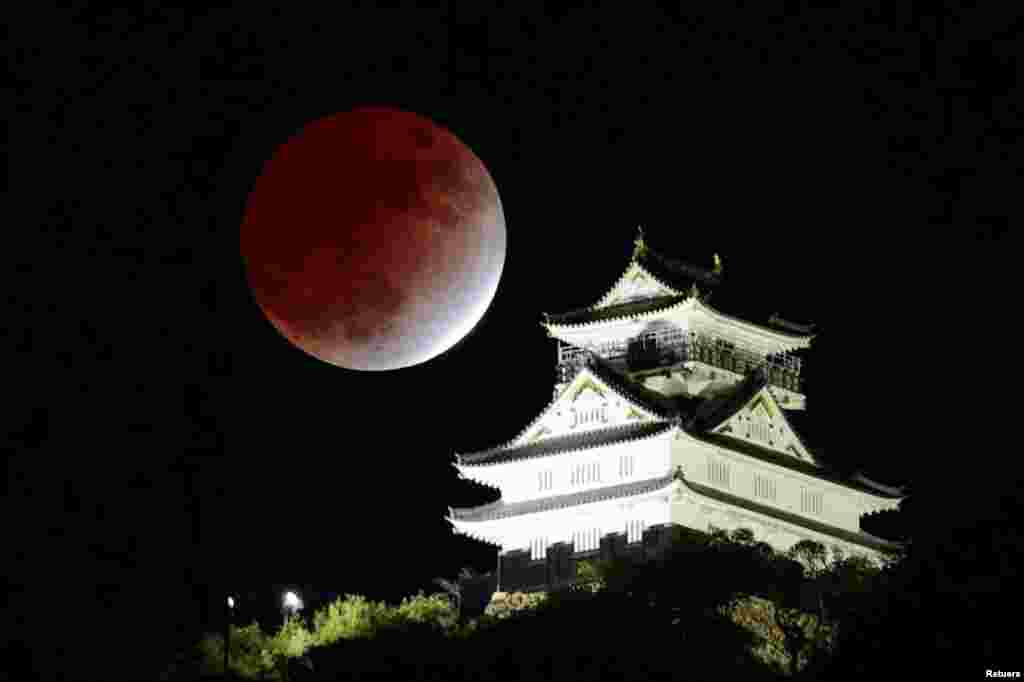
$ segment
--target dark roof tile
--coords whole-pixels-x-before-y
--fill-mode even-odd
[[[459,456],[459,465],[488,465],[526,459],[577,450],[584,450],[606,445],[633,441],[663,433],[673,426],[673,421],[647,421],[620,425],[547,438],[531,443],[510,448],[502,446],[479,452]]]
[[[721,284],[722,278],[720,274],[708,269],[679,259],[673,258],[647,247],[639,257],[639,263],[653,275],[667,284],[677,289],[688,290],[691,283],[695,282],[702,288],[714,287]]]
[[[599,309],[583,308],[556,314],[547,314],[546,322],[554,324],[567,324],[598,321],[623,317],[661,310],[685,300],[688,296],[664,296],[653,298],[627,302]]]

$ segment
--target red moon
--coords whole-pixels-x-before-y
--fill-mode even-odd
[[[495,295],[504,265],[506,246],[505,221],[497,188],[481,160],[450,132],[420,115],[387,107],[365,107],[319,119],[288,140],[265,165],[249,197],[241,228],[240,246],[248,281],[258,305],[277,331],[298,348],[327,363],[357,371],[392,370],[420,364],[450,349],[480,321]]]

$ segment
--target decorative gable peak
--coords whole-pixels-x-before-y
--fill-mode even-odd
[[[767,387],[762,387],[743,405],[710,431],[794,457],[803,462],[814,465],[817,463],[786,418],[784,413]]]
[[[666,284],[660,280],[634,259],[610,290],[596,303],[590,309],[598,310],[635,301],[686,295],[685,292],[676,289]]]
[[[614,388],[588,367],[584,365],[541,414],[518,436],[506,445],[510,448],[540,441],[548,438],[631,423],[661,421],[665,419]]]

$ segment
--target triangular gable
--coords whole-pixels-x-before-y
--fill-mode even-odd
[[[771,450],[792,456],[803,462],[818,465],[815,460],[787,419],[784,412],[765,385],[736,409],[709,428],[710,432],[740,440]]]
[[[653,421],[663,421],[662,417],[622,394],[603,380],[588,367],[583,367],[536,419],[517,437],[506,446],[515,447],[555,436],[630,423]]]
[[[598,310],[638,300],[643,300],[662,297],[683,295],[685,293],[669,286],[650,273],[647,269],[634,260],[629,265],[623,274],[606,294],[595,304],[589,309]]]

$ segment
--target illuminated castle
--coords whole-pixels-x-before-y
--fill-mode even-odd
[[[647,246],[640,231],[632,256],[621,277],[598,302],[584,309],[544,317],[542,325],[557,342],[557,366],[553,400],[512,441],[484,451],[455,456],[459,476],[500,490],[500,500],[483,506],[448,510],[455,532],[499,546],[498,590],[532,590],[573,580],[572,563],[578,558],[654,554],[667,542],[669,528],[675,524],[699,531],[746,528],[781,552],[805,538],[876,560],[900,545],[865,533],[860,527],[861,515],[896,508],[903,491],[875,483],[859,474],[844,478],[829,468],[804,444],[789,416],[805,409],[799,352],[812,343],[811,329],[774,318],[763,326],[718,311],[709,304],[710,294],[722,279],[722,264],[716,255],[713,269],[700,268],[662,255]]]

